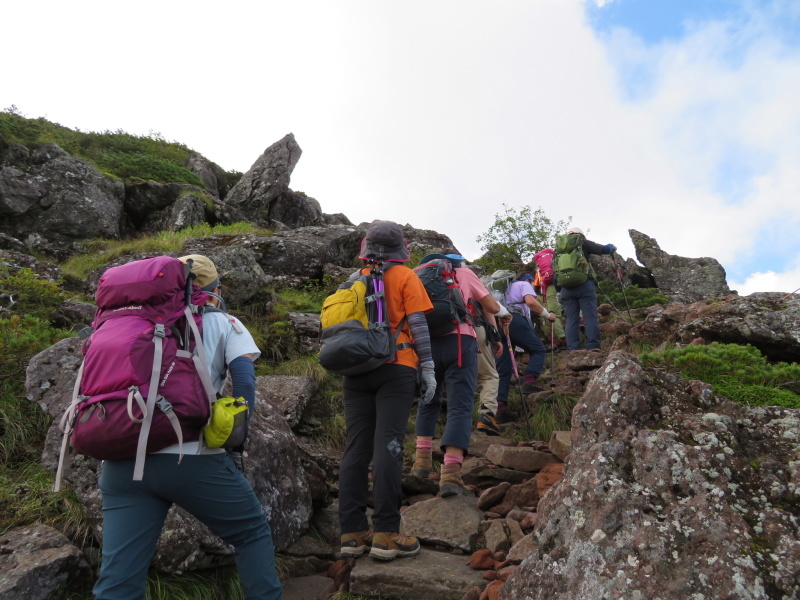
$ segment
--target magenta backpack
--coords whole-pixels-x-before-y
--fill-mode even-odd
[[[541,285],[546,287],[554,284],[554,271],[552,266],[554,254],[554,249],[544,249],[534,254],[533,261],[538,267]]]
[[[76,379],[72,402],[60,421],[64,436],[56,483],[58,487],[68,440],[78,452],[100,460],[135,458],[134,481],[142,478],[145,455],[177,443],[182,447],[183,442],[199,440],[210,415],[210,406],[216,399],[201,339],[202,319],[199,308],[205,305],[207,297],[189,275],[191,267],[174,258],[162,256],[137,261],[109,269],[101,277],[96,294],[97,311],[92,325],[94,330],[83,344],[84,359]]]

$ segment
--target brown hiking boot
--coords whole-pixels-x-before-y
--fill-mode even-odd
[[[388,561],[395,559],[397,557],[408,557],[417,555],[420,551],[420,546],[419,542],[415,537],[405,536],[398,533],[380,532],[376,532],[373,537],[370,557],[377,560]]]
[[[432,449],[423,449],[417,448],[416,451],[415,461],[411,473],[412,475],[417,477],[426,478],[429,476],[432,469]]]
[[[461,478],[461,465],[456,464],[450,465],[442,465],[439,483],[439,491],[442,498],[458,495],[474,497],[473,492],[467,489]]]
[[[477,431],[492,436],[497,436],[501,435],[501,430],[495,419],[494,414],[490,411],[480,413],[477,425]]]
[[[341,539],[340,555],[342,558],[351,557],[358,557],[364,554],[371,545],[373,538],[373,532],[370,530],[364,530],[364,531],[342,534]]]

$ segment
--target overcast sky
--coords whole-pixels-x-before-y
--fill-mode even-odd
[[[292,131],[303,151],[290,186],[317,199],[326,213],[343,213],[354,223],[384,218],[447,234],[470,260],[482,254],[475,237],[487,230],[502,206],[542,208],[553,220],[571,219],[596,242],[616,244],[624,257],[636,257],[627,230],[635,229],[655,238],[664,252],[689,257],[713,256],[726,268],[730,287],[745,295],[754,291],[793,291],[800,283],[800,0],[412,0],[150,1],[30,1],[5,3],[0,48],[0,109],[15,105],[26,117],[43,117],[83,131],[123,130],[135,134],[159,133],[168,140],[181,142],[228,170],[247,171],[266,147]]]

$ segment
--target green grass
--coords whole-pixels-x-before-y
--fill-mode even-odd
[[[573,396],[556,395],[549,400],[538,402],[534,405],[528,405],[529,416],[534,440],[548,442],[553,431],[569,431],[571,427],[572,412],[578,399]],[[512,383],[511,392],[509,396],[509,408],[519,415],[516,421],[505,426],[506,430],[505,436],[515,441],[532,441],[519,393],[516,384]]]
[[[247,234],[271,235],[272,231],[255,228],[249,223],[242,222],[229,225],[210,225],[206,223],[191,226],[176,232],[164,232],[131,240],[96,240],[84,242],[85,253],[71,257],[62,266],[64,272],[83,279],[94,270],[123,256],[137,254],[151,254],[155,255],[180,251],[185,241],[191,238],[200,238],[220,234],[234,235]]]
[[[643,353],[640,358],[645,366],[665,366],[678,372],[687,379],[701,380],[714,386],[715,391],[729,399],[745,405],[766,406],[772,405],[790,408],[800,408],[800,395],[782,387],[800,381],[800,366],[796,363],[770,363],[758,349],[750,345],[725,344],[715,342],[711,344],[668,349],[660,353],[650,352]]]
[[[54,142],[70,154],[95,166],[102,174],[128,182],[144,181],[169,182],[182,182],[203,187],[201,180],[187,168],[192,150],[180,143],[167,141],[156,132],[146,136],[131,135],[120,130],[113,132],[107,131],[100,133],[73,130],[43,118],[29,119],[14,110],[0,112],[0,151],[4,150],[13,143],[20,143],[32,150]],[[225,173],[220,169],[219,176],[224,180],[222,185],[233,185],[242,175],[237,172]]]
[[[617,282],[602,280],[598,282],[599,289],[598,292],[598,303],[609,302],[627,318],[627,309],[646,308],[658,304],[667,304],[667,298],[656,289],[652,288],[640,288],[635,284],[629,285],[624,288],[624,294],[622,289]]]

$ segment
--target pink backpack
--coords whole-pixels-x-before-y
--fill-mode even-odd
[[[145,455],[178,443],[182,457],[182,442],[199,440],[210,415],[210,406],[216,399],[201,338],[202,320],[199,308],[205,305],[207,297],[193,281],[189,266],[174,258],[161,256],[133,262],[107,270],[101,278],[96,294],[97,310],[93,324],[94,331],[83,344],[84,359],[75,382],[72,402],[61,419],[61,428],[64,433],[56,481],[58,488],[69,441],[78,452],[100,460],[136,457],[133,480],[142,480]]]
[[[534,254],[533,261],[538,267],[541,285],[546,287],[554,284],[554,272],[552,264],[554,255],[554,249],[544,249]]]

